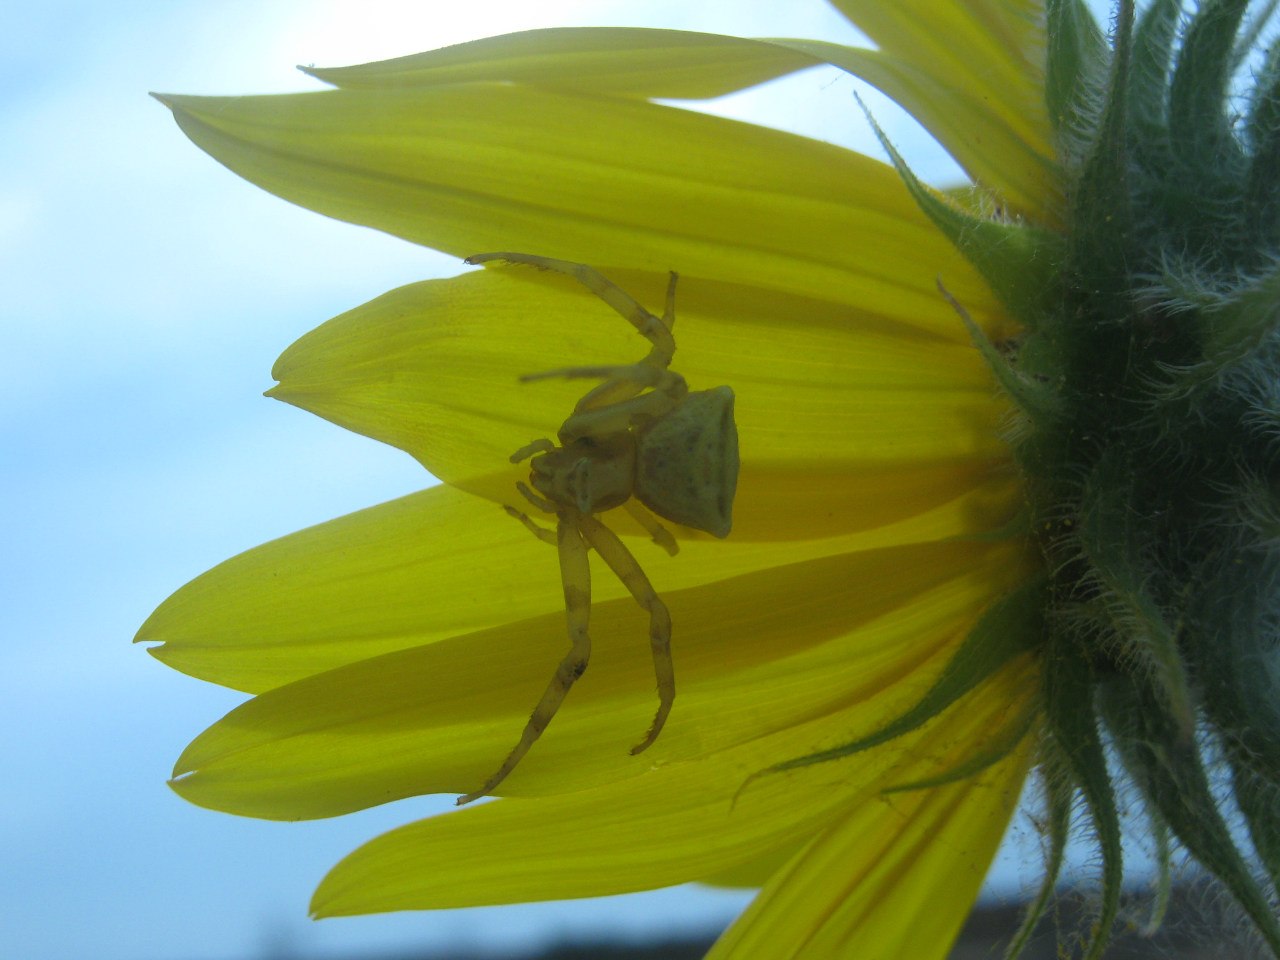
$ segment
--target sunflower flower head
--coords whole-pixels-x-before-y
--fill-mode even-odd
[[[1249,91],[1233,89],[1239,59],[1252,45],[1242,31],[1247,2],[1206,2],[1183,24],[1180,3],[1157,0],[1136,17],[1132,3],[1119,4],[1111,47],[1067,4],[1049,4],[1048,101],[1067,187],[1060,269],[1045,301],[1017,312],[1024,329],[1004,355],[992,361],[1021,417],[1012,445],[1024,480],[1030,528],[1044,558],[1047,579],[1041,625],[1044,674],[1042,758],[1057,849],[1072,795],[1084,798],[1105,865],[1103,932],[1114,915],[1121,877],[1118,814],[1104,742],[1140,796],[1155,832],[1170,831],[1192,857],[1222,880],[1274,952],[1280,952],[1280,931],[1269,896],[1280,873],[1280,696],[1276,626],[1280,557],[1274,536],[1280,435],[1275,432],[1280,219],[1277,45],[1273,44]],[[1268,880],[1255,883],[1253,863],[1223,815],[1223,789],[1232,791]]]
[[[324,323],[284,352],[270,395],[411,453],[445,484],[275,541],[226,562],[175,593],[138,632],[171,667],[256,695],[192,742],[175,767],[174,790],[203,806],[278,820],[329,816],[435,791],[501,799],[399,828],[352,853],[319,886],[312,910],[337,915],[602,895],[697,880],[763,888],[712,958],[945,957],[1032,771],[1040,787],[1047,847],[1045,881],[1009,951],[1018,954],[1047,907],[1072,833],[1085,832],[1100,851],[1101,895],[1083,955],[1099,958],[1120,918],[1123,817],[1136,811],[1148,824],[1164,890],[1178,849],[1222,881],[1271,952],[1280,958],[1280,594],[1280,43],[1262,41],[1272,3],[1251,17],[1247,0],[1119,2],[1108,35],[1079,0],[834,1],[877,47],[620,28],[531,31],[365,66],[309,71],[335,89],[286,97],[162,97],[191,139],[237,173],[295,203],[486,264],[483,270],[400,288]],[[945,192],[920,181],[877,127],[889,164],[815,141],[654,102],[711,98],[821,63],[874,83],[925,125],[972,179]],[[672,370],[675,270],[680,274],[679,374]],[[487,264],[497,256],[550,270]]]

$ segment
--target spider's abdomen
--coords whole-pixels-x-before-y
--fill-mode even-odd
[[[723,537],[730,532],[739,466],[737,430],[733,415],[734,395],[730,387],[724,386],[688,394],[681,403],[637,433],[634,493],[645,506],[666,519]]]

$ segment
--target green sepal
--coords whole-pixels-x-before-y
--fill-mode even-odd
[[[1079,543],[1103,591],[1101,599],[1120,649],[1101,651],[1131,664],[1129,669],[1151,674],[1170,713],[1187,739],[1191,739],[1195,724],[1194,706],[1187,672],[1173,631],[1145,586],[1149,578],[1142,563],[1146,545],[1152,541],[1152,533],[1137,526],[1137,515],[1133,509],[1135,466],[1118,454],[1104,454],[1096,465],[1083,491],[1078,533]]]
[[[1187,30],[1170,86],[1169,100],[1170,132],[1175,151],[1181,162],[1204,174],[1221,173],[1221,164],[1236,145],[1229,124],[1229,115],[1225,109],[1234,61],[1236,36],[1249,0],[1207,0],[1192,20]]]
[[[860,99],[860,104],[878,139],[917,205],[981,274],[998,298],[1025,327],[1034,330],[1061,300],[1061,270],[1068,249],[1061,235],[1027,224],[1005,222],[973,215],[958,208],[920,181],[912,172]]]
[[[1042,642],[1044,627],[1043,617],[1047,596],[1047,580],[1039,575],[996,602],[986,610],[934,684],[919,702],[896,719],[868,735],[848,743],[784,762],[762,771],[761,775],[837,760],[882,744],[914,730],[941,713],[1017,656],[1033,649]]]
[[[1279,568],[1275,542],[1256,539],[1257,527],[1276,521],[1276,494],[1265,479],[1244,475],[1234,484],[1235,509],[1228,512],[1221,525],[1243,534],[1244,548],[1229,545],[1217,556],[1202,564],[1200,574],[1187,589],[1188,649],[1199,685],[1205,715],[1222,736],[1237,765],[1248,768],[1270,782],[1280,783],[1280,701],[1276,697],[1275,638],[1276,579]]]
[[[1253,385],[1255,389],[1248,394],[1249,407],[1246,420],[1251,440],[1260,441],[1273,451],[1280,442],[1280,383],[1271,380]],[[1269,518],[1261,528],[1274,529],[1273,524],[1277,522],[1279,504],[1274,500],[1265,505],[1261,515]],[[1280,537],[1275,538],[1280,542]]]
[[[1146,187],[1162,198],[1170,194],[1166,180],[1177,165],[1169,140],[1168,96],[1174,44],[1182,12],[1182,0],[1154,0],[1143,12],[1133,32],[1131,62],[1127,83],[1128,139],[1131,163],[1155,187]],[[1140,230],[1163,229],[1163,217],[1146,206],[1138,215]]]
[[[1046,819],[1045,828],[1048,844],[1044,869],[1039,890],[1034,900],[1028,905],[1018,928],[1005,953],[1005,960],[1017,960],[1024,950],[1053,898],[1055,887],[1065,859],[1065,848],[1069,836],[1074,790],[1068,771],[1057,769],[1047,758],[1041,769],[1042,784],[1045,792]]]
[[[1280,545],[1280,499],[1265,478],[1259,475],[1242,472],[1233,490],[1232,507],[1232,520],[1242,525],[1256,545]],[[1275,430],[1276,424],[1263,427],[1264,431]],[[1264,415],[1260,412],[1256,412],[1261,420]]]
[[[1055,130],[1069,142],[1085,128],[1095,108],[1099,87],[1105,77],[1109,53],[1105,39],[1094,17],[1083,0],[1047,0],[1045,5],[1047,49],[1046,60],[1045,93],[1049,119]]]
[[[1235,130],[1237,120],[1231,89],[1236,34],[1249,0],[1207,0],[1188,25],[1169,89],[1169,137],[1171,162],[1167,170],[1151,171],[1150,175],[1160,186],[1163,226],[1176,241],[1176,248],[1219,272],[1258,269],[1258,250],[1250,248],[1248,220],[1254,215],[1242,207],[1247,186],[1248,162]],[[1174,250],[1174,241],[1165,245]]]
[[[1163,923],[1171,901],[1173,888],[1172,849],[1170,830],[1158,813],[1148,805],[1148,814],[1151,836],[1155,845],[1156,874],[1152,906],[1146,920],[1137,926],[1139,935],[1145,937],[1154,936]]]
[[[1245,138],[1251,150],[1245,181],[1245,211],[1248,216],[1254,243],[1261,247],[1275,247],[1280,231],[1280,38],[1275,38],[1258,72],[1245,128]]]
[[[1204,339],[1204,354],[1207,361],[1219,369],[1243,359],[1260,347],[1280,326],[1280,263],[1273,262],[1268,271],[1243,283],[1227,296],[1216,298],[1198,313]]]
[[[1267,870],[1273,885],[1280,890],[1280,784],[1261,775],[1247,762],[1239,745],[1228,745],[1227,752],[1232,769],[1233,796],[1248,826],[1254,848]]]
[[[937,283],[938,290],[956,312],[1001,388],[1023,413],[1041,425],[1047,425],[1061,419],[1063,402],[1051,380],[1040,380],[1022,373],[1008,360],[972,318],[965,307],[949,292],[939,279]]]
[[[1008,757],[1025,738],[1032,728],[1039,713],[1038,705],[1033,705],[995,733],[988,736],[979,749],[937,775],[887,787],[880,793],[885,794],[909,792],[934,788],[969,779]]]
[[[1132,54],[1133,0],[1121,0],[1116,15],[1116,36],[1105,101],[1098,123],[1098,132],[1076,180],[1073,201],[1073,222],[1072,273],[1088,279],[1089,312],[1099,319],[1117,321],[1131,314],[1132,298],[1129,270],[1134,259],[1131,252],[1137,240],[1130,184],[1131,159],[1128,138],[1128,93]]]
[[[1130,676],[1100,685],[1099,704],[1129,773],[1146,800],[1160,815],[1191,854],[1226,885],[1274,952],[1280,955],[1280,928],[1267,896],[1254,881],[1248,864],[1236,846],[1216,802],[1194,738],[1189,740],[1150,686],[1135,686],[1136,677]]]
[[[1072,637],[1060,632],[1054,638],[1046,654],[1043,686],[1048,734],[1045,743],[1050,770],[1058,768],[1081,791],[1092,820],[1102,860],[1102,897],[1095,935],[1090,942],[1083,960],[1098,960],[1106,946],[1118,913],[1123,880],[1123,861],[1120,820],[1093,707],[1095,678]]]
[[[1256,71],[1243,128],[1244,139],[1255,156],[1260,156],[1280,135],[1280,39],[1280,35],[1271,41],[1261,64]]]
[[[1267,0],[1251,14],[1249,20],[1236,39],[1230,70],[1232,76],[1243,67],[1251,56],[1280,4],[1280,0]]]
[[[1189,364],[1164,366],[1165,381],[1155,388],[1160,402],[1155,406],[1167,421],[1186,418],[1192,411],[1184,406],[1170,408],[1166,405],[1175,400],[1191,398],[1217,383],[1239,363],[1264,346],[1280,325],[1280,265],[1273,260],[1268,270],[1238,282],[1234,288],[1226,291],[1210,289],[1206,282],[1192,272],[1187,276],[1166,265],[1160,282],[1170,311],[1185,315],[1195,326],[1200,360]]]
[[[1131,121],[1139,135],[1135,144],[1140,148],[1162,147],[1161,156],[1168,157],[1168,94],[1173,46],[1182,9],[1181,0],[1155,0],[1142,14],[1134,31],[1132,61],[1128,83],[1129,112]]]

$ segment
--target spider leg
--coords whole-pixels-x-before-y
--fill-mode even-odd
[[[655,515],[636,499],[632,498],[626,501],[622,507],[649,533],[654,543],[661,547],[671,556],[676,556],[679,550],[678,545],[674,537],[659,521]]]
[[[680,376],[659,366],[651,364],[646,359],[634,364],[561,368],[520,376],[521,383],[558,377],[565,378],[600,378],[603,382],[586,393],[575,405],[574,412],[579,413],[612,405],[632,398],[649,388],[670,392],[671,378]]]
[[[545,512],[554,514],[558,512],[556,507],[552,502],[541,497],[536,494],[530,489],[528,485],[521,481],[517,481],[516,486],[519,492],[536,507]]]
[[[473,265],[495,260],[531,265],[541,269],[550,270],[572,277],[605,302],[632,325],[654,345],[655,353],[664,368],[669,363],[676,349],[671,330],[674,315],[673,306],[676,275],[672,273],[667,293],[669,318],[659,318],[650,313],[636,300],[593,268],[585,264],[527,254],[508,252],[496,252],[472,255],[464,261]]]
[[[580,409],[563,422],[558,434],[563,445],[585,435],[605,435],[626,432],[631,426],[657,419],[677,405],[689,392],[683,377],[673,372],[664,371],[652,390],[619,402],[587,409]]]
[[[532,533],[539,539],[549,544],[556,545],[558,541],[556,532],[541,526],[534,521],[526,514],[512,507],[504,505],[504,509],[508,515],[519,521]]]
[[[676,375],[663,369],[642,362],[634,364],[586,366],[559,368],[520,376],[519,381],[526,382],[554,378],[596,378],[604,380],[620,380],[636,384],[636,393],[647,387],[655,386],[660,383],[667,377]]]
[[[457,804],[463,805],[490,793],[513,771],[552,720],[573,684],[587,668],[590,652],[590,639],[588,629],[590,606],[590,573],[587,548],[577,525],[584,517],[566,510],[560,514],[556,534],[565,599],[566,618],[571,648],[561,662],[529,719],[519,741],[495,773],[477,791],[458,797]]]
[[[662,369],[667,368],[673,358],[675,347],[674,338],[672,334],[675,320],[675,293],[678,277],[674,271],[669,271],[669,279],[665,299],[664,313],[659,321],[668,332],[667,337],[661,337],[656,341],[653,337],[648,337],[653,345],[649,353],[640,363]]]
[[[522,447],[512,454],[509,459],[511,463],[517,463],[536,454],[554,452],[557,446],[548,439],[542,438],[531,442]]]
[[[614,378],[591,389],[575,404],[574,414],[611,405],[628,400],[642,392],[643,384],[618,378]]]
[[[579,522],[582,535],[628,589],[638,604],[650,613],[650,642],[658,688],[659,706],[653,721],[643,740],[631,749],[631,754],[638,754],[647,748],[656,740],[671,710],[675,694],[674,670],[670,651],[671,621],[668,609],[658,596],[638,563],[617,536],[602,523],[588,515],[582,515]]]
[[[611,405],[635,397],[647,386],[658,388],[667,381],[663,378],[679,375],[668,373],[667,369],[672,358],[672,352],[666,352],[655,342],[648,355],[635,364],[619,367],[569,368],[521,377],[526,381],[547,376],[599,376],[607,379],[582,397],[575,406],[575,414]],[[677,274],[671,271],[666,297],[666,306],[661,322],[670,332],[675,322],[674,302]],[[673,340],[671,350],[675,350]]]
[[[673,271],[669,271],[669,280],[666,293],[664,313],[661,319],[663,323],[669,331],[673,329],[675,318],[675,292],[677,283],[679,278],[677,273]]]

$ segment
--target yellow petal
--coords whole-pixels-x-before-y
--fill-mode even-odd
[[[710,886],[755,889],[762,887],[799,852],[807,847],[809,840],[804,842],[776,848],[763,856],[734,866],[717,874],[703,878],[701,882]]]
[[[833,0],[833,4],[878,44],[879,53],[853,50],[825,53],[828,59],[875,84],[921,121],[973,176],[997,192],[1008,206],[1045,224],[1055,224],[1061,214],[1061,181],[1055,166],[1052,130],[1044,100],[1044,60],[1047,43],[1043,25],[1043,4],[1037,0],[945,0],[904,0],[894,3]],[[800,41],[798,46],[820,56],[829,45]]]
[[[968,914],[1018,800],[1028,765],[1028,749],[1021,749],[977,778],[939,788],[863,804],[829,827],[772,878],[766,888],[708,954],[708,960],[826,960],[833,957],[909,957],[913,960],[941,960],[950,955],[951,945]]]
[[[789,134],[643,101],[605,98],[513,84],[478,83],[412,90],[338,90],[287,96],[225,98],[165,97],[181,127],[196,143],[239,174],[282,197],[337,218],[361,223],[461,256],[494,250],[514,250],[607,266],[625,266],[735,283],[883,312],[893,303],[898,315],[946,318],[933,283],[938,275],[980,321],[993,301],[984,284],[910,200],[893,170],[859,154]]]
[[[967,89],[955,83],[955,73],[939,74],[919,58],[807,40],[756,40],[684,31],[614,28],[556,28],[499,36],[381,62],[334,69],[311,69],[306,72],[342,88],[388,90],[494,80],[530,83],[611,96],[698,99],[717,97],[813,65],[833,64],[873,83],[918,118],[974,178],[998,190],[1015,209],[1037,211],[1058,193],[1042,112],[1002,109],[1004,102],[991,103],[988,90]],[[1022,49],[1002,46],[1001,41],[1027,42],[1006,20],[986,20],[983,26],[1001,28],[988,50],[1006,58]],[[1040,80],[1013,71],[1020,88]],[[1013,65],[1028,66],[1025,55]]]
[[[1042,137],[1020,117],[1008,118],[993,110],[985,92],[957,84],[953,75],[921,70],[918,64],[882,51],[865,50],[816,41],[784,41],[819,56],[876,86],[908,111],[940,142],[973,179],[995,193],[1006,208],[1035,218],[1039,223],[1057,223],[1062,200],[1060,174]]]
[[[934,768],[938,756],[981,738],[984,727],[1000,722],[1011,703],[1021,708],[1031,679],[1025,662],[991,679],[967,705],[888,748],[870,751],[853,761],[817,765],[758,779],[739,793],[746,777],[781,757],[798,755],[812,744],[816,726],[830,735],[840,724],[840,716],[755,740],[692,762],[661,764],[641,775],[567,795],[530,801],[504,800],[399,828],[363,846],[338,864],[316,891],[312,911],[323,916],[605,895],[684,882],[723,873],[809,838],[863,804],[884,807],[877,794],[886,778]],[[893,815],[890,829],[914,840],[913,824]],[[1008,817],[1006,796],[989,799]],[[855,872],[862,862],[856,857],[848,865]],[[890,812],[899,800],[887,801]]]
[[[141,626],[136,639],[163,643],[150,652],[172,668],[238,689],[258,692],[360,660],[561,610],[562,596],[553,553],[491,503],[450,488],[438,487],[292,534],[229,559],[174,593]],[[928,542],[978,533],[1008,515],[1016,491],[1007,486],[995,491],[986,487],[902,520],[849,535],[782,544],[775,542],[685,540],[678,558],[667,558],[641,536],[631,546],[659,590],[665,592],[750,572],[849,551]],[[597,576],[593,593],[599,602],[628,596],[614,577]],[[903,507],[891,494],[872,491],[869,501],[887,500],[889,512]]]
[[[986,479],[1008,455],[997,429],[1008,408],[993,392],[990,375],[972,345],[926,333],[893,310],[886,316],[823,301],[801,300],[762,289],[709,283],[690,277],[677,288],[677,368],[696,390],[726,384],[733,388],[744,469],[737,501],[735,537],[776,536],[780,524],[795,538],[816,527],[795,515],[814,510],[831,532],[861,528],[868,506],[883,517],[884,500],[948,499]],[[281,384],[269,393],[339,424],[405,449],[442,480],[520,505],[513,483],[527,475],[528,466],[509,464],[509,454],[535,437],[551,437],[585,390],[582,380],[554,379],[521,384],[519,376],[564,366],[632,363],[646,352],[649,345],[607,306],[567,278],[510,267],[402,287],[324,324],[289,348],[274,367]],[[611,278],[649,304],[660,302],[666,277],[611,270]],[[940,299],[935,311],[958,333],[959,326]]]
[[[357,660],[530,616],[553,607],[554,578],[547,573],[548,551],[491,504],[446,487],[437,487],[300,531],[233,557],[192,581],[162,603],[140,628],[135,640],[163,642],[149,652],[176,669],[242,690],[258,691]],[[493,578],[500,570],[502,587],[495,589]]]
[[[613,28],[551,28],[492,37],[386,61],[341,68],[306,69],[309,74],[341,88],[401,89],[480,81],[508,81],[586,91],[603,96],[633,96],[650,98],[711,99],[813,65],[812,57],[766,43],[713,34],[661,29]]]
[[[674,645],[678,695],[674,713],[658,742],[639,757],[628,753],[651,719],[656,703],[644,615],[627,597],[594,604],[592,664],[542,740],[501,789],[512,796],[556,793],[638,776],[657,765],[686,761],[838,713],[842,741],[860,723],[870,729],[901,712],[922,694],[994,594],[1022,573],[1012,549],[959,541],[839,555],[762,570],[695,587],[662,591],[676,625]],[[240,814],[285,819],[329,816],[424,792],[467,792],[483,782],[509,750],[567,646],[562,610],[448,640],[371,659],[274,689],[237,709],[194,741],[175,766],[175,789],[193,802]],[[557,578],[549,555],[544,569],[550,582]],[[850,590],[856,583],[875,583],[875,590]]]
[[[1053,137],[1042,95],[1046,46],[1043,0],[900,0],[894,4],[864,0],[832,0],[833,4],[874,41],[878,48],[926,73],[941,77],[953,77],[957,85],[989,97],[990,108],[1016,128],[1023,128],[1047,149]]]

